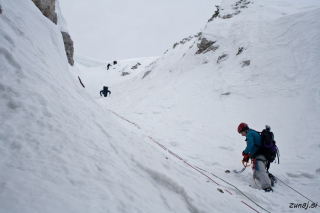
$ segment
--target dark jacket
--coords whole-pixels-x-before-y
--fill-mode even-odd
[[[108,90],[108,87],[104,87],[103,90],[100,91],[100,95],[101,97],[103,93],[104,97],[107,97],[108,92],[111,96],[111,91]]]

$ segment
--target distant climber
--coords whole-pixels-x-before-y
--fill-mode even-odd
[[[117,61],[113,61],[113,65],[116,65],[117,63]]]
[[[113,66],[109,63],[108,62],[107,69],[108,70],[110,66]]]
[[[272,185],[271,181],[268,175],[266,168],[267,162],[266,157],[262,154],[258,152],[261,146],[262,146],[261,137],[259,133],[254,130],[250,129],[246,123],[241,123],[238,127],[238,131],[241,135],[246,137],[247,145],[245,149],[242,153],[243,159],[242,163],[248,163],[248,162],[251,157],[252,161],[253,177],[258,180],[259,180],[261,187],[265,192],[268,192],[273,191],[271,187]]]
[[[101,97],[103,93],[104,97],[107,97],[108,92],[110,94],[109,97],[111,95],[111,91],[108,90],[108,87],[104,86],[103,88],[104,89],[100,91],[100,95]]]

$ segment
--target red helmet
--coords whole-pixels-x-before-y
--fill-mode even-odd
[[[240,123],[240,125],[238,127],[238,133],[242,133],[241,132],[249,129],[248,125],[245,123]]]

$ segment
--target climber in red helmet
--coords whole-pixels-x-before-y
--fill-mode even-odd
[[[266,165],[267,161],[265,156],[262,154],[258,152],[258,151],[262,144],[260,134],[254,130],[250,129],[246,123],[241,123],[238,127],[238,131],[241,135],[246,137],[247,145],[245,149],[242,153],[243,157],[243,162],[248,162],[251,157],[252,161],[252,167],[254,174],[254,178],[258,180],[260,182],[261,188],[267,192],[273,191],[271,187],[271,181],[269,177],[266,169]]]

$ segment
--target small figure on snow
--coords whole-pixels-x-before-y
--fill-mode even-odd
[[[109,63],[108,62],[107,69],[108,70],[110,66],[113,66]]]
[[[243,157],[243,163],[248,163],[248,162],[251,157],[252,161],[253,177],[258,180],[259,180],[261,187],[265,192],[268,192],[273,191],[271,187],[272,185],[266,169],[267,163],[268,163],[266,158],[259,150],[259,149],[262,145],[261,137],[259,133],[254,130],[250,129],[246,123],[241,123],[238,127],[238,131],[241,135],[246,137],[247,145],[245,149],[242,153]]]
[[[113,65],[116,65],[117,63],[117,61],[113,61]]]
[[[104,97],[107,97],[108,92],[110,94],[109,97],[111,95],[111,91],[108,90],[108,87],[104,86],[103,88],[104,89],[100,91],[100,95],[101,97],[103,93]]]

